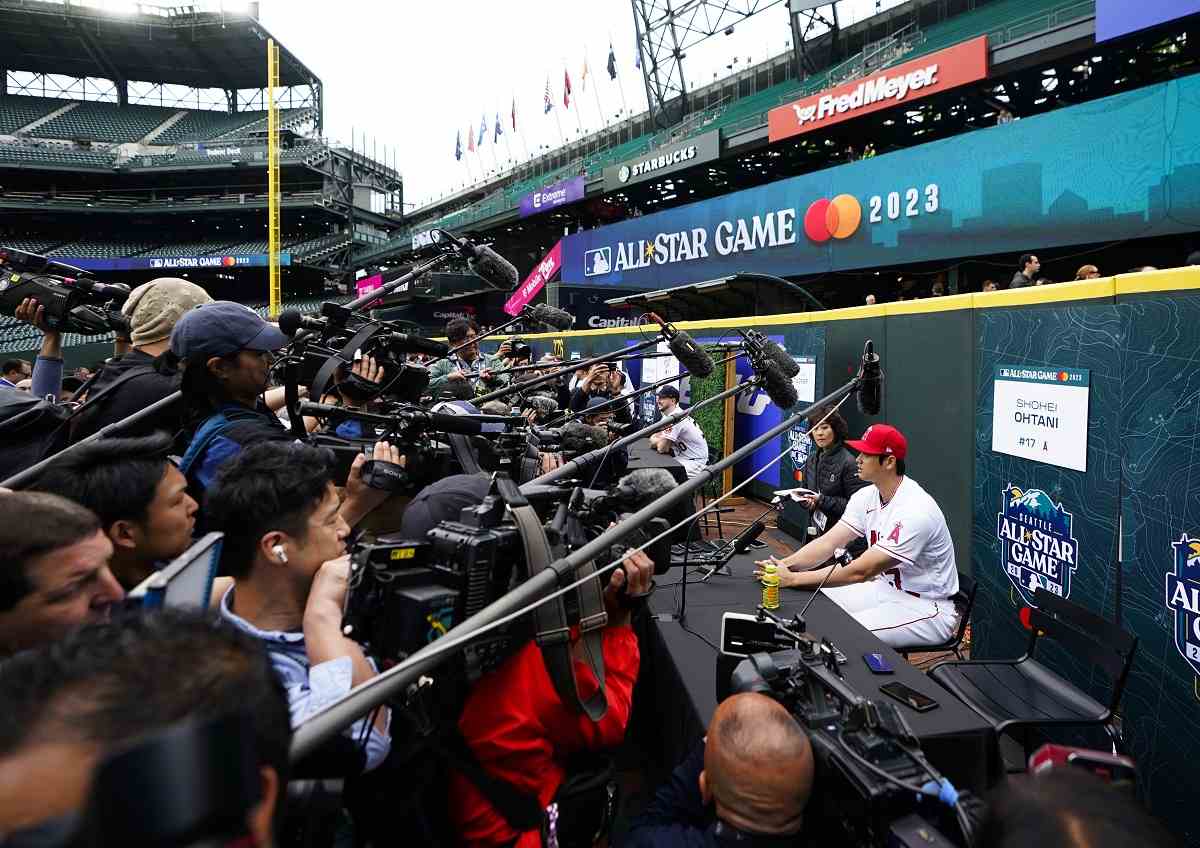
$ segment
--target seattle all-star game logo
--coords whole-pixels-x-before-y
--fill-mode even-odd
[[[1034,607],[1033,596],[1036,589],[1043,588],[1062,598],[1069,598],[1073,576],[1079,565],[1079,545],[1073,534],[1073,515],[1041,489],[1033,488],[1027,489],[1009,484],[1003,490],[1002,509],[997,518],[997,535],[1001,545],[1001,563],[1006,575],[1027,605]]]
[[[1200,676],[1200,539],[1184,533],[1177,542],[1172,543],[1174,571],[1165,574],[1165,602],[1167,607],[1174,612],[1174,632],[1176,648],[1198,676]]]

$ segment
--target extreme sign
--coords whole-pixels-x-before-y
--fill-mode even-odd
[[[773,109],[768,114],[769,141],[774,142],[897,105],[904,104],[972,82],[986,78],[988,55],[986,35],[881,71],[869,77],[861,78]]]

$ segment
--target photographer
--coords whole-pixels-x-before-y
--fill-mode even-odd
[[[631,848],[716,848],[723,845],[778,846],[798,844],[802,815],[813,788],[814,764],[811,742],[795,718],[779,702],[759,693],[743,693],[726,698],[715,711],[704,741],[676,768],[668,782],[660,787],[645,813],[634,820],[625,844]]]
[[[133,348],[105,362],[98,375],[87,386],[85,395],[73,398],[78,401],[94,400],[93,404],[81,408],[72,424],[72,439],[79,440],[110,424],[128,417],[179,389],[179,374],[162,365],[160,358],[168,349],[171,332],[181,317],[197,305],[210,303],[212,299],[203,289],[183,279],[159,278],[137,287],[128,295],[121,312],[129,320],[129,338]],[[61,333],[48,329],[44,317],[44,308],[33,299],[27,299],[15,312],[16,317],[34,325],[44,333],[42,348],[34,370],[34,387],[40,393],[58,395],[62,384]],[[138,423],[123,435],[147,435],[157,430],[176,431],[180,424],[178,408]]]
[[[608,710],[597,723],[560,701],[537,643],[531,639],[472,688],[458,722],[458,730],[483,771],[545,808],[557,800],[564,815],[557,820],[560,844],[577,844],[570,836],[595,832],[603,818],[606,791],[600,787],[596,798],[568,804],[558,794],[569,774],[566,764],[569,756],[614,747],[623,740],[632,704],[632,692],[640,661],[637,639],[631,627],[631,610],[621,591],[627,585],[627,595],[640,595],[649,590],[654,567],[650,559],[641,552],[631,555],[609,578],[604,600],[609,620],[601,636]],[[448,787],[449,808],[461,845],[541,847],[541,833],[536,829],[518,832],[468,776],[455,771]],[[485,477],[464,475],[440,481],[419,494],[404,519],[402,535],[407,538],[421,538],[441,520],[457,516],[464,506],[480,503],[489,486]],[[575,634],[572,645],[580,699],[591,697],[599,686],[582,654],[583,646]],[[568,809],[581,810],[578,820],[566,820]]]
[[[191,543],[198,505],[187,493],[185,477],[166,456],[171,440],[165,433],[139,438],[109,438],[90,443],[60,457],[40,475],[30,488],[59,495],[88,508],[99,517],[102,529],[114,548],[110,569],[124,588],[130,590],[163,565],[183,553]]]
[[[430,382],[427,390],[434,399],[439,399],[446,391],[458,399],[469,399],[475,397],[478,382],[500,385],[506,381],[493,375],[491,370],[503,367],[503,363],[497,358],[482,353],[478,344],[474,341],[478,334],[478,326],[472,319],[456,318],[449,321],[446,326],[446,334],[451,348],[471,342],[457,352],[433,364],[430,368]],[[478,372],[478,376],[469,376],[474,372]]]
[[[589,401],[599,398],[609,400],[621,398],[628,380],[624,372],[605,363],[597,363],[591,367],[571,396],[570,408],[573,413],[589,408]],[[613,419],[620,424],[629,424],[634,419],[628,401],[619,403],[613,403],[610,407]]]
[[[164,611],[152,615],[130,616],[80,629],[59,643],[23,655],[0,666],[0,713],[6,717],[0,728],[0,841],[17,830],[34,828],[46,840],[35,844],[61,844],[51,836],[66,837],[79,824],[93,781],[93,773],[106,756],[117,753],[179,723],[245,714],[252,729],[261,800],[247,811],[243,826],[253,845],[272,846],[272,820],[285,790],[291,737],[285,696],[259,644],[230,627],[205,618]],[[162,815],[147,802],[146,817]],[[180,780],[187,783],[191,775],[176,773]]]
[[[58,495],[28,492],[0,493],[0,514],[6,517],[0,524],[0,659],[59,639],[80,624],[107,619],[110,607],[123,599],[124,593],[108,567],[113,548],[94,513]]]
[[[378,672],[357,643],[342,634],[341,626],[349,569],[345,542],[351,530],[339,513],[339,497],[327,469],[325,452],[303,444],[266,443],[247,448],[225,466],[206,495],[205,510],[209,529],[224,532],[222,571],[234,579],[234,586],[225,590],[219,601],[221,617],[263,642],[287,692],[294,726]],[[390,749],[388,710],[355,723],[345,734],[353,740],[364,740],[367,770],[381,764]]]

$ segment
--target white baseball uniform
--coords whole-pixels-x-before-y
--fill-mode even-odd
[[[841,520],[858,535],[867,539],[869,548],[877,547],[893,558],[897,564],[874,579],[863,584],[823,589],[825,593],[883,641],[894,647],[905,648],[940,643],[951,637],[957,623],[957,614],[950,599],[958,590],[958,576],[953,545],[944,516],[934,499],[912,478],[904,476],[889,502],[881,503],[879,489],[871,484],[852,494]]]

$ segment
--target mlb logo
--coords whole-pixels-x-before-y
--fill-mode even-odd
[[[151,259],[151,268],[159,268],[163,267],[163,259]]]
[[[603,275],[610,273],[611,267],[611,248],[607,247],[586,251],[584,255],[584,272],[585,276]]]

